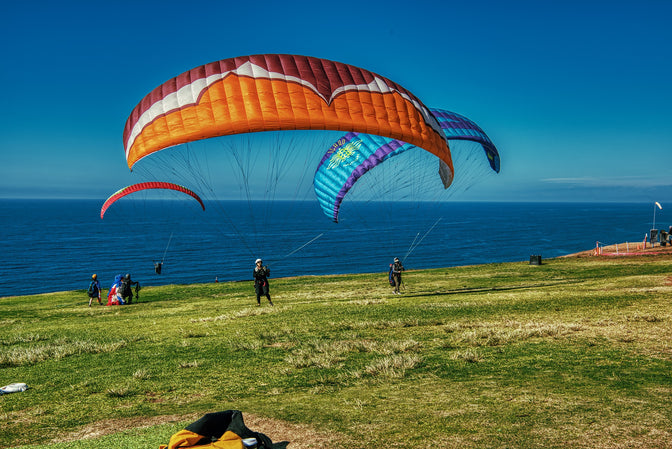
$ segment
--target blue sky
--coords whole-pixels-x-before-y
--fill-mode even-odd
[[[0,125],[0,197],[70,197],[104,198],[122,186],[135,182],[126,165],[122,145],[123,126],[132,108],[155,86],[197,65],[234,56],[264,53],[290,53],[321,57],[360,66],[394,80],[416,94],[428,106],[452,110],[475,120],[497,145],[502,157],[502,173],[472,188],[463,199],[507,201],[662,201],[672,192],[672,87],[672,2],[666,0],[633,2],[611,1],[468,1],[269,2],[202,1],[176,2],[130,1],[98,2],[65,0],[61,2],[17,2],[4,6],[0,37],[3,43],[1,81],[4,87]]]

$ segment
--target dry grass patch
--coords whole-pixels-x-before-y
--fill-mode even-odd
[[[133,396],[136,393],[129,387],[121,386],[106,390],[106,395],[111,398],[121,398]]]
[[[357,300],[352,300],[347,303],[349,304],[360,305],[367,306],[365,305],[370,305],[387,304],[387,301],[383,299],[359,299]]]
[[[257,307],[246,308],[231,314],[231,318],[238,318],[252,316],[257,316],[278,313],[286,310],[286,307],[276,306],[267,306],[269,307],[255,306]]]
[[[636,449],[667,448],[672,447],[672,435],[668,429],[649,428],[650,423],[639,425],[633,425],[630,421],[613,418],[604,422],[585,423],[581,422],[569,422],[552,428],[546,427],[533,430],[533,434],[546,441],[556,441],[566,447],[581,449]]]
[[[464,350],[458,350],[452,353],[449,357],[453,360],[462,361],[470,363],[475,363],[479,362],[483,360],[483,356],[478,352],[473,349],[469,348]]]
[[[628,344],[632,350],[654,357],[671,358],[669,341],[672,337],[672,328],[668,325],[669,319],[669,314],[655,310],[644,312],[636,312],[619,317],[594,320],[586,317],[581,323],[583,329],[582,335],[590,338],[601,339]]]
[[[242,336],[244,337],[239,337],[228,340],[228,345],[232,350],[241,351],[251,351],[260,349],[265,346],[265,342],[260,339],[252,339]]]
[[[255,307],[247,307],[235,312],[228,314],[222,314],[217,316],[211,317],[193,318],[189,321],[193,323],[206,322],[211,322],[222,321],[251,316],[257,316],[275,313],[287,310],[287,307],[274,306],[272,307],[262,307],[259,306]]]
[[[466,308],[488,306],[493,304],[489,302],[484,302],[461,301],[459,302],[452,302],[430,303],[422,304],[418,307],[425,309],[435,309]]]
[[[211,317],[195,318],[190,319],[190,322],[194,323],[203,322],[212,322],[217,321],[226,320],[230,319],[228,315],[224,314],[215,317]]]
[[[201,362],[197,360],[193,360],[195,361],[183,362],[182,362],[178,364],[178,368],[183,369],[192,368],[196,368],[200,366]]]
[[[23,335],[16,335],[6,338],[0,339],[0,346],[10,346],[23,343],[32,343],[40,341],[48,340],[49,338],[43,335],[30,333]]]
[[[147,380],[151,378],[150,374],[147,370],[143,368],[134,372],[132,376],[134,379],[141,380]]]
[[[531,322],[524,323],[513,321],[506,321],[502,322],[476,322],[454,323],[444,326],[444,331],[454,335],[451,341],[446,343],[447,347],[468,345],[473,346],[500,346],[523,341],[533,338],[562,337],[583,331],[586,326],[576,323],[557,323]]]
[[[648,314],[643,314],[636,313],[625,317],[626,321],[638,322],[645,321],[643,322],[653,323],[665,321],[670,317],[668,315],[662,316],[664,315]]]
[[[55,360],[59,360],[69,356],[85,354],[91,354],[104,353],[116,351],[126,346],[127,342],[124,340],[106,343],[95,342],[86,340],[80,340],[70,341],[62,339],[53,343],[37,345],[24,348],[13,348],[7,351],[0,351],[0,367],[31,365],[51,359]]]
[[[369,340],[349,341],[344,340],[334,341],[315,340],[308,343],[302,347],[295,350],[285,358],[285,362],[297,368],[304,368],[312,366],[322,368],[330,368],[347,359],[347,354],[360,352],[369,353],[375,353],[383,355],[391,355],[419,350],[421,346],[420,342],[412,340],[394,340],[381,342]]]
[[[378,360],[373,363],[368,365],[364,368],[364,372],[370,376],[390,378],[403,378],[407,370],[412,369],[422,362],[422,358],[420,356],[413,354],[398,354]]]
[[[366,321],[343,323],[342,322],[336,323],[332,322],[331,325],[337,328],[348,330],[377,329],[376,330],[400,328],[415,327],[421,325],[419,319],[415,318],[410,318],[406,319],[386,320],[370,321]]]

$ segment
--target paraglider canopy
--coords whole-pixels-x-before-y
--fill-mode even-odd
[[[336,141],[325,153],[315,173],[313,181],[315,193],[324,213],[335,222],[338,222],[339,209],[344,197],[362,176],[386,161],[409,150],[420,151],[420,149],[407,142],[377,135],[349,132]],[[437,118],[447,139],[451,141],[460,140],[476,142],[483,148],[490,168],[498,173],[500,169],[500,159],[498,151],[490,139],[478,125],[468,118],[456,113],[439,109],[431,109],[432,114]],[[453,178],[453,168],[440,159],[439,175],[445,188],[451,185]]]
[[[140,159],[165,148],[196,140],[219,136],[262,131],[295,130],[332,130],[353,131],[379,135],[401,140],[423,148],[439,157],[452,170],[452,161],[445,137],[437,120],[423,103],[403,87],[375,73],[351,65],[313,57],[279,54],[265,54],[226,59],[194,68],[160,85],[142,99],[129,116],[124,133],[124,141],[127,163],[130,169]]]
[[[204,211],[205,207],[200,197],[194,192],[187,188],[173,183],[165,182],[144,182],[131,185],[123,188],[113,194],[106,200],[101,208],[100,216],[102,220],[106,211],[112,204],[121,198],[132,193],[148,189],[166,189],[173,190],[187,194],[197,200]]]

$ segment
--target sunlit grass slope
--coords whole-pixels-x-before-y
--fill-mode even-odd
[[[271,280],[274,307],[256,305],[251,282],[143,288],[139,303],[127,306],[88,308],[85,291],[0,299],[0,384],[25,381],[31,388],[25,392],[0,396],[0,448],[34,444],[41,448],[158,448],[175,431],[203,413],[236,408],[256,418],[257,429],[275,440],[291,441],[289,447],[431,447],[444,448],[483,447],[557,448],[672,447],[672,287],[668,278],[672,265],[672,256],[622,258],[564,258],[548,260],[541,266],[513,263],[406,272],[403,296],[392,295],[384,273]],[[265,420],[324,433],[330,443],[310,444],[310,433],[274,434],[264,427]]]

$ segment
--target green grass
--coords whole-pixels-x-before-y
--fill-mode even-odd
[[[547,260],[540,267],[521,262],[407,272],[403,296],[392,295],[384,273],[271,280],[274,306],[256,306],[251,282],[142,288],[140,303],[127,306],[89,308],[85,291],[0,298],[0,385],[24,381],[31,387],[26,392],[0,396],[0,447],[63,448],[140,448],[166,444],[171,434],[204,413],[235,408],[258,420],[257,430],[292,447],[326,447],[325,443],[310,445],[311,431],[322,433],[332,448],[390,447],[643,448],[672,447],[672,287],[667,275],[672,272],[672,256],[623,258],[563,258]],[[285,431],[274,434],[263,426],[267,420]]]

